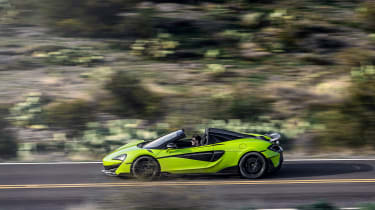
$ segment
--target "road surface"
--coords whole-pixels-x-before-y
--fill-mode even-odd
[[[125,209],[167,208],[182,209],[237,209],[260,208],[294,208],[300,205],[323,201],[330,202],[341,207],[356,207],[368,202],[375,202],[375,159],[335,160],[287,160],[279,174],[258,180],[248,180],[235,176],[174,176],[164,177],[157,181],[145,182],[127,178],[109,177],[101,173],[102,167],[100,163],[48,163],[22,164],[5,163],[0,164],[0,209],[12,210],[17,209],[37,210],[50,209]]]

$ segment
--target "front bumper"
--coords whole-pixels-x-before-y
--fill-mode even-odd
[[[102,171],[105,175],[112,176],[118,176],[115,172],[115,170],[102,170]]]
[[[130,172],[131,164],[123,163],[119,164],[107,165],[104,165],[104,170],[102,170],[103,173],[109,176],[126,176],[130,174]]]
[[[106,166],[104,164],[104,170],[102,170],[103,173],[109,176],[117,176],[116,171],[120,166],[122,164],[116,164],[112,165]]]

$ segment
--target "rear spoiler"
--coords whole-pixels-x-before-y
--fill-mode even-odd
[[[281,135],[278,133],[273,133],[269,134],[266,134],[266,136],[270,137],[269,141],[272,143],[277,144],[279,144],[279,139],[280,141]]]

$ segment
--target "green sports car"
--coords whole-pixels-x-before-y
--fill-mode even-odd
[[[227,173],[238,172],[245,178],[257,178],[261,177],[267,173],[273,173],[277,171],[281,168],[283,160],[283,150],[279,143],[280,135],[276,133],[268,135],[241,133],[213,128],[207,128],[199,143],[194,145],[191,139],[186,138],[184,130],[178,130],[161,137],[153,141],[137,141],[124,145],[103,158],[104,173],[108,175],[117,176],[131,175],[137,178],[153,178],[158,176],[162,173],[179,174],[196,174],[219,173]]]

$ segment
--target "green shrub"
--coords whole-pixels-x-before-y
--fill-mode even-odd
[[[241,23],[244,26],[252,28],[255,28],[260,26],[266,22],[265,16],[267,16],[263,13],[259,12],[254,12],[256,13],[249,13],[242,16]]]
[[[80,154],[87,153],[91,155],[104,155],[111,151],[112,151],[123,145],[136,140],[153,140],[160,136],[164,135],[168,132],[169,124],[156,124],[148,127],[149,122],[137,119],[123,119],[119,120],[112,120],[99,123],[100,122],[93,122],[87,123],[87,128],[83,131],[82,136],[73,139],[72,141],[54,139],[56,140],[48,143],[44,142],[36,144],[34,148],[28,150],[40,152],[61,151],[65,151],[67,153],[74,153],[76,152]]]
[[[41,153],[46,152],[59,152],[64,151],[65,147],[65,143],[61,141],[60,142],[56,142],[52,141],[50,142],[40,142],[35,144],[35,152]]]
[[[134,119],[123,119],[121,120],[116,120],[108,121],[104,123],[89,123],[88,128],[84,133],[82,137],[79,142],[82,145],[78,148],[86,148],[92,151],[99,153],[103,150],[103,153],[108,152],[120,146],[135,140],[151,140],[155,139],[164,132],[157,132],[161,129],[155,129],[150,130],[144,126],[146,122],[142,120]]]
[[[45,119],[48,125],[56,128],[67,129],[69,134],[74,136],[81,134],[86,127],[86,123],[91,122],[95,118],[93,105],[87,101],[76,99],[77,100],[62,102],[55,102],[50,104],[45,107],[45,114],[44,112]]]
[[[148,125],[150,122],[138,119],[122,119],[118,120],[112,120],[101,122],[90,122],[86,124],[86,128],[82,131],[82,135],[71,138],[67,138],[66,133],[55,133],[54,136],[53,141],[33,143],[22,143],[18,152],[22,156],[28,156],[34,153],[63,152],[67,154],[72,154],[77,153],[81,155],[102,156],[114,150],[123,145],[136,140],[153,140],[160,136],[165,135],[169,130],[169,125],[164,123],[159,123],[152,125]]]
[[[316,65],[331,65],[335,63],[329,58],[326,58],[319,55],[309,54],[301,57],[301,60],[309,64]]]
[[[252,39],[253,37],[253,35],[251,33],[239,31],[237,30],[225,30],[216,34],[217,38],[222,42],[227,42],[230,44],[236,43],[240,41],[248,41]]]
[[[302,210],[336,210],[340,209],[335,206],[329,203],[323,202],[319,202],[314,204],[308,205],[299,206],[297,209]]]
[[[220,56],[220,50],[216,49],[210,49],[208,50],[207,50],[205,54],[205,58],[212,59],[216,58]]]
[[[90,69],[85,72],[80,74],[80,77],[84,78],[88,78],[94,80],[95,82],[104,83],[109,80],[114,72],[114,71],[112,68],[108,67],[98,67],[100,68]]]
[[[359,134],[358,138],[363,144],[375,146],[375,142],[373,138],[375,131],[372,129],[375,125],[375,71],[374,66],[364,66],[355,71],[359,72],[359,74],[355,74],[354,75],[352,71],[353,84],[350,90],[350,97],[346,103],[343,113],[351,115],[351,119],[358,121],[359,126],[358,130]]]
[[[0,22],[3,24],[9,24],[13,23],[15,19],[16,19],[19,14],[19,12],[14,6],[10,0],[0,0]]]
[[[101,62],[103,61],[104,57],[100,55],[93,53],[92,54],[92,49],[88,47],[84,48],[77,48],[67,49],[69,48],[62,49],[55,51],[48,51],[47,47],[45,51],[34,51],[32,55],[33,57],[43,59],[47,62],[52,64],[61,65],[66,65],[70,66],[79,65],[83,65],[90,66],[96,63]]]
[[[375,61],[375,53],[372,51],[367,49],[363,49],[355,47],[351,47],[353,48],[348,48],[338,53],[336,57],[337,57],[338,62],[349,67],[358,67],[362,65],[370,65],[374,63]]]
[[[7,5],[5,10],[0,11],[0,16],[2,16],[2,19],[3,23],[18,24],[26,25],[39,23],[37,19],[35,19],[35,10],[36,10],[38,6],[37,5],[38,0],[1,0],[0,3],[0,8],[6,5],[6,1],[9,4]]]
[[[352,71],[352,84],[348,91],[348,95],[345,100],[338,104],[331,105],[327,107],[319,108],[315,115],[316,120],[322,122],[325,126],[324,132],[320,133],[318,140],[322,145],[327,146],[337,145],[337,140],[340,139],[340,145],[345,146],[357,147],[364,146],[375,146],[375,142],[373,137],[375,133],[373,129],[375,125],[375,70],[373,66],[364,66],[360,68],[354,68]]]
[[[122,19],[120,23],[114,27],[114,35],[128,37],[133,39],[146,38],[154,37],[156,35],[156,31],[157,31],[155,26],[154,15],[155,11],[151,8],[143,8],[145,9],[141,9],[133,10],[133,11],[135,15],[124,17],[126,18]]]
[[[7,0],[0,0],[0,14],[3,15],[6,11],[7,10],[11,8],[12,7],[11,3]]]
[[[113,111],[117,114],[125,116],[133,116],[145,118],[153,117],[154,116],[161,111],[161,99],[159,96],[152,92],[142,85],[140,80],[133,75],[129,74],[130,73],[120,71],[112,75],[111,79],[107,81],[104,88],[111,92],[113,96],[111,100],[106,102],[107,104],[105,108],[108,111]]]
[[[43,110],[43,106],[49,102],[49,98],[43,97],[41,93],[36,92],[34,93],[29,93],[26,97],[25,101],[16,104],[12,107],[10,109],[10,115],[9,119],[11,120],[14,125],[19,126],[27,127],[28,126],[43,125],[44,123],[44,119],[42,114]]]
[[[17,156],[17,150],[18,148],[16,139],[14,135],[9,129],[10,123],[6,120],[5,120],[8,114],[8,109],[1,106],[0,107],[0,158],[3,159],[13,158]]]
[[[122,0],[111,0],[107,1],[91,0],[79,0],[81,1],[71,0],[62,1],[56,0],[40,0],[41,13],[53,28],[57,30],[64,30],[68,33],[72,33],[74,34],[79,33],[82,29],[82,33],[92,33],[96,31],[98,32],[103,30],[107,24],[110,25],[118,22],[120,18],[117,14],[121,11],[124,5]],[[81,26],[81,29],[78,29],[77,25]],[[96,27],[95,29],[94,24]]]
[[[20,10],[31,9],[35,9],[36,5],[36,2],[40,0],[21,0],[23,1],[15,0],[5,0],[4,2],[8,1],[12,6]]]
[[[207,102],[208,106],[207,108],[208,110],[207,118],[216,119],[239,119],[247,121],[255,121],[261,116],[265,114],[270,114],[271,110],[271,105],[272,101],[268,99],[246,92],[242,90],[238,89],[229,95],[215,95]],[[220,115],[217,114],[220,113]]]
[[[133,55],[142,56],[146,56],[154,58],[164,58],[174,54],[176,49],[177,48],[179,44],[177,41],[173,41],[170,34],[164,34],[166,33],[162,34],[158,34],[157,38],[146,40],[136,40],[134,44],[131,47],[131,52]]]
[[[208,64],[206,67],[205,71],[211,76],[215,79],[216,79],[225,75],[229,72],[228,71],[224,65],[218,64]]]
[[[375,204],[373,203],[367,203],[369,204],[365,204],[360,207],[360,210],[375,210]]]
[[[372,1],[364,1],[358,9],[358,15],[360,20],[362,24],[362,27],[370,31],[374,32],[375,30],[375,21],[374,23],[375,15],[375,3]]]
[[[265,99],[254,95],[251,95],[243,94],[239,91],[233,95],[233,99],[231,101],[228,111],[230,113],[231,117],[232,118],[248,120],[255,120],[260,116],[270,111],[271,109],[270,105],[271,101]]]
[[[150,37],[152,34],[152,27],[148,27],[148,25],[152,24],[148,9],[137,9],[134,7],[137,1],[131,0],[66,0],[62,1],[58,0],[40,0],[37,3],[42,20],[55,31],[67,36],[81,36],[104,37],[124,36],[145,37]],[[122,13],[128,12],[132,11],[131,15],[119,15]]]
[[[291,140],[296,138],[302,134],[315,125],[313,125],[303,120],[275,120],[265,116],[256,121],[252,122],[246,122],[239,119],[217,120],[206,120],[201,123],[196,125],[195,130],[200,132],[204,132],[204,128],[219,128],[234,131],[247,133],[270,134],[268,133],[279,132],[282,136],[282,144],[286,146],[286,149],[290,147]]]
[[[286,22],[288,23],[285,23],[282,29],[278,35],[279,42],[283,45],[282,46],[281,48],[289,51],[294,50],[298,48],[297,42],[299,38],[298,35],[298,26],[292,23]]]
[[[288,18],[288,11],[285,9],[277,9],[275,10],[271,13],[269,14],[269,18],[272,24],[276,25],[281,24],[283,24]]]

